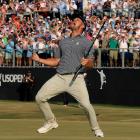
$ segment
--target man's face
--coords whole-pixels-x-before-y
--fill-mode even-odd
[[[76,18],[71,22],[70,27],[70,29],[73,30],[78,30],[81,26],[85,26],[84,25],[81,19],[80,18]]]

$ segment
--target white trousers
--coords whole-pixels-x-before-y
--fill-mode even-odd
[[[95,130],[100,129],[97,121],[95,112],[91,104],[90,103],[89,97],[83,74],[77,76],[76,80],[75,81],[72,86],[69,86],[69,84],[73,76],[74,75],[64,75],[56,74],[43,85],[36,96],[36,101],[44,115],[45,118],[47,122],[50,121],[55,120],[55,117],[48,103],[48,100],[53,97],[57,95],[58,95],[63,92],[67,92],[75,98],[83,108],[86,113],[92,130]]]

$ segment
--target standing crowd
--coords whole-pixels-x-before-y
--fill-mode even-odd
[[[72,17],[76,15],[81,15],[85,20],[86,24],[86,28],[83,34],[89,40],[93,40],[96,36],[103,22],[102,21],[103,15],[108,17],[103,29],[100,33],[93,46],[96,50],[94,55],[95,57],[94,63],[95,67],[118,67],[124,66],[133,67],[140,66],[140,13],[137,12],[140,4],[139,1],[133,0],[88,0],[87,7],[83,10],[83,4],[82,0],[37,0],[28,0],[23,1],[19,0],[11,0],[8,2],[1,0],[0,13],[0,66],[33,66],[33,62],[31,58],[33,51],[37,52],[41,58],[49,58],[54,57],[55,48],[59,47],[59,41],[70,36],[71,32],[69,26],[72,20]],[[41,64],[34,64],[39,66]]]

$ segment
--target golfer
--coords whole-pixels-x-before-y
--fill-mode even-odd
[[[58,128],[58,124],[54,115],[49,105],[48,100],[57,95],[58,95],[63,92],[67,92],[75,98],[84,109],[87,114],[91,128],[96,137],[104,137],[104,135],[98,124],[96,117],[95,111],[90,103],[87,88],[85,83],[83,71],[81,71],[72,85],[70,87],[69,85],[78,67],[78,66],[82,64],[84,68],[89,68],[93,67],[93,55],[92,57],[93,52],[90,54],[88,58],[84,58],[84,55],[88,50],[90,46],[91,42],[87,41],[85,37],[82,34],[85,27],[85,26],[81,18],[76,18],[71,22],[70,27],[72,31],[71,36],[60,41],[59,44],[59,51],[56,52],[56,57],[54,58],[43,59],[38,56],[37,54],[33,54],[32,59],[35,61],[51,66],[57,66],[57,70],[56,68],[57,73],[43,85],[36,95],[36,101],[44,115],[46,123],[36,131],[39,133],[45,133],[54,128]]]

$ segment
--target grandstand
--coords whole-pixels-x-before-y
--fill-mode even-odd
[[[35,1],[33,0],[29,1],[10,1],[9,2],[3,1],[1,3],[1,15],[0,32],[1,30],[0,39],[0,65],[3,67],[12,66],[16,67],[25,66],[40,66],[32,62],[31,58],[32,50],[35,50],[42,58],[54,57],[54,50],[58,45],[58,41],[70,35],[70,30],[68,26],[71,19],[72,15],[76,15],[81,14],[86,20],[87,27],[83,34],[91,41],[93,40],[102,24],[101,20],[103,16],[108,16],[108,20],[106,23],[104,28],[95,42],[94,48],[96,49],[95,54],[95,67],[140,67],[139,61],[140,57],[139,55],[140,43],[140,23],[139,19],[140,15],[139,10],[139,3],[133,0],[123,1],[122,0],[120,4],[117,0],[111,1],[97,1],[98,0],[92,1],[83,1],[83,7],[81,2],[76,0],[68,1]],[[113,35],[120,45],[123,36],[125,36],[126,46],[127,49],[120,48],[123,46],[119,45],[115,48],[118,53],[115,61],[110,54],[111,50],[109,42]],[[103,43],[106,35],[108,44],[104,47]],[[109,10],[103,5],[108,4]],[[85,9],[82,8],[86,7]]]

